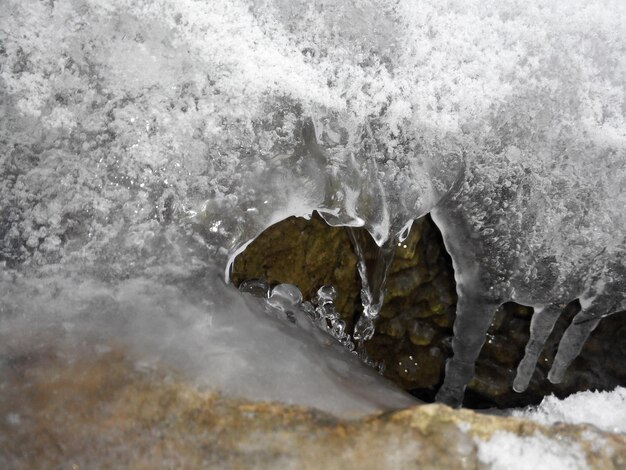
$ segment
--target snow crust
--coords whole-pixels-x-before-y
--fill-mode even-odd
[[[477,236],[486,236],[511,257],[553,256],[560,272],[568,273],[602,247],[612,252],[623,244],[624,158],[624,9],[623,2],[419,2],[298,2],[286,1],[140,2],[79,0],[54,6],[30,2],[8,2],[2,17],[6,54],[1,76],[6,88],[4,134],[13,156],[2,156],[21,181],[3,185],[4,195],[29,216],[10,238],[27,248],[42,238],[53,253],[64,227],[53,215],[82,208],[104,217],[116,208],[114,191],[125,193],[128,206],[124,217],[135,223],[152,218],[150,210],[168,189],[178,210],[197,211],[208,200],[207,214],[235,249],[261,229],[286,215],[307,213],[321,206],[338,213],[342,223],[366,224],[380,241],[432,208],[463,171],[465,208]],[[520,258],[521,276],[533,275],[534,259]],[[55,192],[55,175],[64,175],[69,192]],[[337,176],[328,196],[322,172]],[[32,226],[36,214],[47,230],[41,237]]]

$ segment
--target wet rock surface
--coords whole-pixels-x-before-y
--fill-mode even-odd
[[[469,410],[455,410],[439,405],[425,405],[348,421],[307,408],[286,406],[276,403],[247,402],[223,396],[214,391],[199,390],[163,367],[144,368],[121,348],[104,348],[84,343],[77,349],[66,351],[45,346],[4,353],[0,360],[0,373],[3,378],[0,397],[0,467],[14,469],[57,468],[360,468],[479,469],[493,463],[492,446],[504,441],[520,448],[528,442],[542,442],[550,454],[566,459],[576,457],[575,464],[601,469],[623,468],[626,464],[626,436],[600,431],[589,425],[557,425],[549,427],[518,419],[479,414]]]
[[[432,400],[443,378],[445,360],[452,354],[450,344],[455,315],[456,295],[452,262],[445,249],[439,230],[428,216],[414,222],[408,238],[397,246],[393,263],[390,267],[386,295],[374,337],[365,344],[369,358],[385,364],[385,376],[424,400]],[[533,309],[513,303],[507,303],[497,311],[477,363],[476,375],[468,387],[465,405],[472,407],[501,407],[522,406],[540,401],[543,396],[550,394],[561,396],[588,389],[606,390],[626,383],[626,353],[621,338],[626,331],[626,314],[616,314],[604,319],[588,341],[561,384],[553,385],[546,378],[561,335],[579,308],[578,302],[574,302],[566,308],[547,343],[527,391],[519,395],[511,389],[516,369],[528,340]],[[349,330],[362,311],[359,295],[360,283],[356,267],[357,259],[345,229],[328,227],[316,213],[311,220],[290,218],[267,229],[235,260],[232,278],[235,285],[252,278],[266,279],[270,284],[291,283],[299,287],[307,301],[311,299],[319,287],[329,283],[338,290],[336,305]],[[371,265],[375,256],[374,243],[369,237],[361,237],[369,241],[365,250],[366,261]]]

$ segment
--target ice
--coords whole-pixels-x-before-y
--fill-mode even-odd
[[[375,327],[375,322],[383,304],[388,270],[393,260],[394,250],[394,246],[393,239],[385,242],[382,246],[378,247],[375,257],[374,265],[370,271],[367,268],[364,251],[364,247],[363,232],[358,232],[349,228],[348,233],[357,258],[357,267],[361,282],[361,299],[363,307],[363,313],[359,318],[355,326],[354,338],[359,341],[365,341],[371,339],[374,333]]]
[[[626,433],[626,389],[618,386],[615,390],[602,392],[587,391],[574,394],[561,400],[554,396],[545,397],[540,405],[522,410],[514,410],[512,415],[526,418],[547,425],[559,422],[574,424],[590,424],[604,431],[614,433]]]
[[[313,3],[302,0],[192,0],[43,2],[6,0],[0,13],[0,255],[6,275],[45,280],[49,270],[77,266],[96,284],[152,277],[164,267],[188,280],[192,273],[220,269],[227,280],[233,258],[268,226],[292,215],[307,217],[317,209],[329,224],[366,228],[381,249],[378,266],[360,273],[367,285],[358,337],[370,336],[383,296],[388,247],[403,236],[411,221],[431,212],[453,260],[459,298],[452,357],[438,399],[453,405],[460,404],[493,314],[499,305],[512,300],[536,308],[531,338],[514,387],[524,390],[559,306],[578,298],[583,308],[563,337],[549,379],[558,381],[602,316],[625,309],[626,196],[626,3],[612,0],[454,1],[325,0]],[[2,318],[15,298],[4,296]],[[10,315],[29,316],[21,306]]]
[[[59,351],[70,359],[76,350],[85,355],[85,344],[94,346],[94,354],[112,348],[123,351],[133,360],[138,370],[174,370],[177,381],[183,379],[198,387],[216,390],[228,396],[262,401],[266,400],[313,407],[340,416],[351,418],[385,410],[402,408],[418,403],[415,399],[394,387],[333,339],[312,326],[294,301],[293,290],[284,285],[275,288],[272,297],[280,308],[272,307],[268,300],[240,293],[233,287],[224,284],[217,269],[195,274],[191,279],[166,269],[159,269],[149,277],[135,277],[107,282],[86,276],[82,271],[72,272],[67,269],[35,279],[19,277],[1,282],[0,286],[9,300],[4,302],[3,317],[0,321],[0,357],[7,359],[21,353],[26,357],[34,351],[44,350]],[[294,323],[285,320],[286,306],[294,315]]]
[[[278,309],[288,309],[298,305],[302,302],[302,295],[299,289],[295,286],[291,284],[280,284],[273,288],[269,297],[269,304]]]
[[[259,279],[249,279],[251,280],[246,280],[241,283],[238,288],[240,292],[247,293],[257,297],[263,298],[267,298],[270,292],[270,288],[268,284],[265,280]]]
[[[355,349],[354,337],[346,331],[346,324],[341,318],[334,304],[337,294],[336,289],[330,285],[324,285],[318,289],[313,302],[304,302],[301,306],[302,310],[307,314],[312,324],[322,331],[327,333],[338,341],[345,349],[359,355],[366,364],[369,363],[363,355],[365,351],[361,348]]]
[[[544,308],[536,308],[531,320],[530,333],[530,338],[526,346],[525,354],[517,369],[517,374],[513,386],[514,390],[521,392],[525,391],[529,383],[536,366],[539,357],[545,344],[547,339],[552,331],[557,320],[561,312],[561,308],[556,305],[550,305]]]

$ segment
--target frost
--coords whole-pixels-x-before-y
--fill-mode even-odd
[[[358,336],[370,336],[384,292],[385,251],[401,237],[409,222],[431,211],[454,262],[459,298],[452,357],[438,399],[458,406],[496,308],[511,299],[537,308],[531,341],[514,386],[523,391],[561,305],[578,298],[583,308],[564,335],[549,378],[557,383],[602,316],[624,309],[626,221],[623,209],[626,203],[626,3],[618,1],[412,1],[196,0],[33,2],[7,0],[0,13],[0,233],[0,257],[6,268],[34,278],[56,264],[80,265],[95,282],[149,276],[164,263],[179,273],[219,267],[228,276],[228,265],[264,228],[291,215],[308,216],[317,208],[330,225],[365,226],[380,247],[382,263],[378,273],[362,273],[371,285],[363,294],[366,311]]]

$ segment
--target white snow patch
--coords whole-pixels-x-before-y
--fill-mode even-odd
[[[617,433],[626,433],[626,388],[618,386],[615,390],[602,392],[587,391],[574,394],[562,400],[554,396],[545,397],[540,405],[522,410],[515,410],[511,415],[525,418],[539,423],[548,425],[558,422],[573,424],[591,424],[602,430]]]
[[[521,437],[509,432],[498,431],[487,441],[477,440],[479,460],[494,470],[540,470],[544,469],[557,470],[580,470],[589,468],[583,453],[578,444],[551,439],[540,434],[526,437]]]

